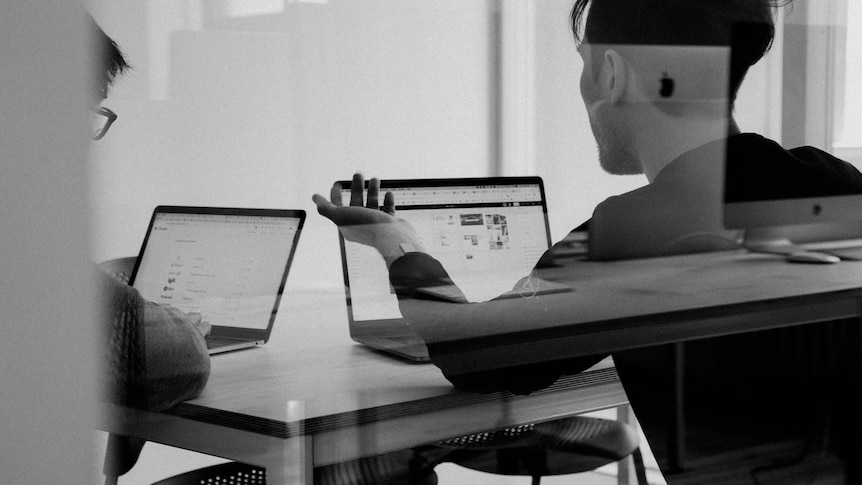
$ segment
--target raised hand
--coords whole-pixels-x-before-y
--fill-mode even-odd
[[[392,192],[384,194],[383,207],[379,206],[380,181],[374,177],[369,182],[367,197],[364,196],[364,180],[361,174],[355,174],[351,184],[351,197],[349,206],[343,206],[341,198],[341,188],[339,184],[334,184],[330,192],[330,200],[316,193],[312,198],[320,214],[328,218],[337,225],[345,239],[376,248],[382,255],[388,266],[403,253],[402,244],[410,245],[411,251],[422,250],[414,229],[410,223],[395,216],[395,201]]]

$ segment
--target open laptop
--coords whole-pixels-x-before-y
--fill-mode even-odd
[[[269,339],[287,276],[305,216],[303,210],[288,210],[161,206],[155,209],[129,282],[146,300],[173,306],[184,312],[197,312],[213,327],[206,340],[210,354],[262,345]]]
[[[392,191],[395,197],[397,215],[413,224],[424,247],[443,264],[454,281],[470,301],[485,301],[511,290],[516,282],[528,274],[545,251],[549,248],[551,240],[543,184],[540,177],[496,177],[486,178],[399,180],[382,180],[381,192]],[[408,326],[399,310],[397,297],[392,293],[386,268],[381,256],[372,248],[348,241],[339,236],[347,302],[350,336],[357,342],[417,362],[428,362],[427,349],[419,337]],[[350,181],[341,181],[342,202],[348,206],[350,198]]]

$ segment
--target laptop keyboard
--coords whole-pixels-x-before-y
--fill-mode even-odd
[[[227,337],[222,337],[207,335],[205,339],[208,349],[216,348],[234,344],[239,342],[243,342],[247,340]]]
[[[400,335],[398,336],[388,336],[387,338],[402,344],[406,346],[424,346],[425,344],[423,340],[417,335]]]

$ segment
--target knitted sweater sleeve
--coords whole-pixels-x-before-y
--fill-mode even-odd
[[[137,291],[102,274],[101,279],[102,301],[102,329],[105,346],[102,353],[100,376],[103,396],[107,401],[123,405],[158,411],[166,409],[182,401],[196,397],[205,387],[210,371],[210,363],[203,336],[190,320],[178,310],[145,301]]]

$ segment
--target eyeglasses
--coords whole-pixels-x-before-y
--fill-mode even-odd
[[[104,137],[111,125],[117,118],[117,114],[105,107],[100,107],[92,111],[91,119],[93,132],[92,133],[92,140],[99,140]]]

